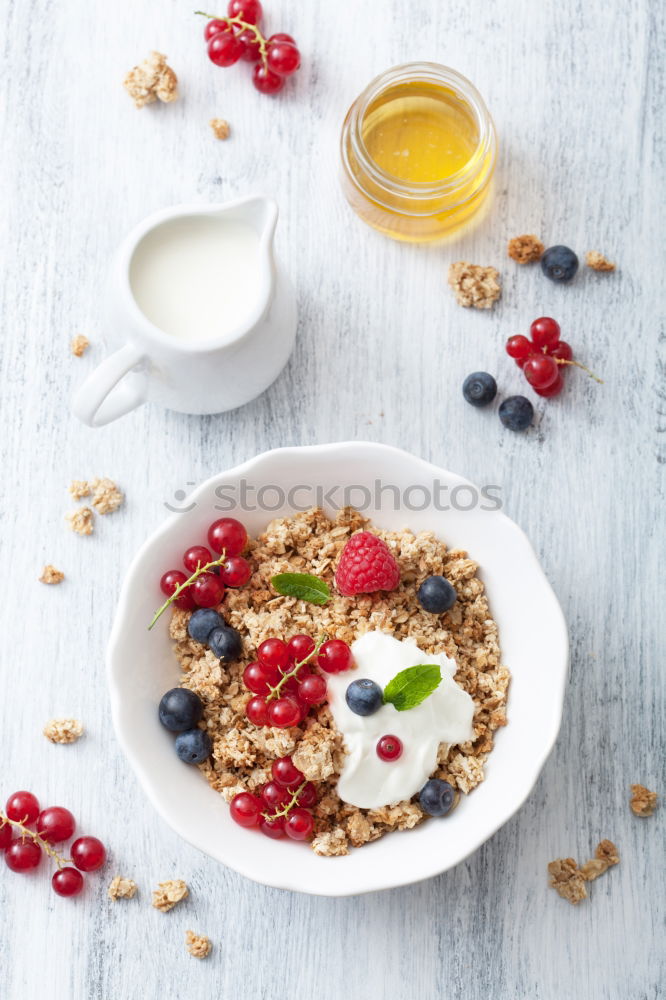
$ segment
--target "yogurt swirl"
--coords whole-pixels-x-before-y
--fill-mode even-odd
[[[443,654],[425,654],[413,639],[399,640],[388,634],[376,631],[365,634],[351,645],[356,670],[327,677],[329,705],[334,721],[344,738],[347,753],[337,787],[340,799],[359,808],[372,809],[394,804],[410,798],[421,789],[436,767],[439,743],[455,744],[472,740],[474,703],[471,698],[453,679],[456,669],[455,661]],[[433,663],[441,666],[442,680],[436,690],[419,705],[406,711],[397,711],[392,704],[384,705],[371,716],[358,716],[346,705],[345,694],[348,685],[357,678],[369,678],[384,688],[397,673],[410,666]],[[392,762],[382,761],[376,753],[376,744],[381,737],[388,734],[396,736],[403,742],[403,752],[399,759]]]

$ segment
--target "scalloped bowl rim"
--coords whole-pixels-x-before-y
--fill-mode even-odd
[[[297,843],[271,840],[233,824],[222,796],[215,795],[198,771],[180,763],[173,752],[171,736],[158,724],[156,706],[162,691],[178,682],[179,673],[166,631],[166,615],[152,633],[145,628],[157,596],[145,582],[169,564],[165,551],[180,552],[203,536],[190,535],[189,522],[209,523],[222,514],[204,500],[220,499],[214,491],[252,476],[257,483],[293,482],[290,472],[275,473],[277,469],[317,470],[344,488],[353,468],[355,485],[381,476],[400,484],[440,483],[477,490],[471,482],[399,449],[369,442],[341,443],[272,449],[205,481],[187,496],[188,512],[171,514],[147,539],[133,558],[124,580],[107,649],[107,674],[114,726],[122,748],[147,795],[162,818],[189,843],[242,874],[265,885],[325,896],[343,896],[407,885],[444,872],[472,854],[518,811],[532,790],[556,740],[560,728],[569,661],[568,635],[562,611],[525,533],[500,510],[435,512],[431,506],[419,512],[367,511],[380,527],[432,530],[451,547],[464,548],[479,565],[499,632],[502,659],[511,671],[506,729],[500,730],[486,766],[486,779],[446,821],[431,820],[412,830],[388,836],[342,857],[321,858]],[[254,518],[242,515],[252,534],[288,508]],[[536,727],[529,718],[539,715]]]

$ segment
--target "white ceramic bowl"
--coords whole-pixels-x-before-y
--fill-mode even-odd
[[[180,680],[167,631],[167,614],[150,633],[146,628],[160,599],[157,582],[167,568],[179,565],[184,549],[205,539],[209,523],[226,513],[236,513],[254,535],[273,517],[293,513],[285,494],[298,483],[324,490],[359,487],[349,499],[358,506],[377,483],[398,487],[411,506],[422,506],[435,481],[450,489],[460,487],[457,507],[469,505],[474,487],[465,480],[397,449],[366,442],[273,450],[209,480],[194,491],[180,507],[188,512],[172,514],[141,548],[131,564],[122,591],[108,650],[108,674],[114,723],[121,744],[144,789],[162,817],[187,841],[239,872],[265,885],[330,896],[344,896],[408,884],[446,871],[472,853],[503,825],[528,798],[559,731],[568,664],[568,638],[562,612],[524,533],[502,512],[479,509],[441,511],[430,502],[423,510],[394,509],[394,491],[385,490],[381,506],[371,500],[366,512],[384,529],[434,530],[450,547],[465,548],[480,565],[493,614],[499,627],[503,661],[512,672],[508,706],[509,725],[500,732],[487,764],[486,779],[447,820],[429,820],[413,831],[392,834],[340,858],[320,858],[302,844],[272,840],[237,826],[230,818],[228,804],[210,788],[197,769],[181,763],[174,753],[173,738],[158,722],[157,706],[162,694]],[[262,499],[276,510],[229,511],[219,497],[239,488],[242,480],[258,488],[271,485]],[[303,489],[293,499],[298,503],[313,502]]]

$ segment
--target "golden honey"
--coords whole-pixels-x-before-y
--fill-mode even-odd
[[[343,189],[353,209],[370,225],[394,238],[415,242],[443,239],[478,220],[487,201],[496,159],[496,141],[493,123],[477,90],[462,76],[437,64],[423,63],[399,67],[377,78],[355,102],[345,120],[342,136]]]

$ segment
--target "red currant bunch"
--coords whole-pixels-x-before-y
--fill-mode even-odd
[[[555,397],[562,389],[564,385],[557,357],[568,360],[572,359],[572,351],[568,344],[560,340],[560,326],[553,318],[541,317],[533,322],[530,328],[530,338],[520,335],[509,338],[506,345],[506,352],[523,371],[527,380],[538,395]],[[561,354],[552,354],[560,348]]]
[[[310,809],[317,803],[317,792],[313,783],[306,780],[303,774],[293,763],[290,756],[276,759],[272,765],[271,781],[265,784],[258,795],[245,792],[237,794],[232,800],[230,807],[232,819],[241,826],[249,828],[258,827],[264,835],[274,839],[288,838],[299,841],[311,839],[314,827],[314,821]]]
[[[294,74],[300,67],[300,53],[293,37],[284,33],[271,34],[267,38],[260,27],[263,13],[261,0],[230,0],[227,10],[227,16],[219,17],[203,14],[209,19],[204,31],[209,59],[216,65],[223,67],[231,66],[241,60],[254,63],[253,82],[256,89],[265,94],[276,94],[282,89],[288,77]]]
[[[97,838],[86,836],[78,838],[70,847],[71,859],[65,859],[56,851],[54,846],[68,840],[73,836],[76,824],[74,816],[64,807],[54,806],[41,810],[37,799],[30,791],[18,791],[9,797],[4,813],[0,812],[0,850],[4,851],[5,861],[10,870],[21,873],[37,868],[40,864],[44,853],[56,862],[57,869],[52,878],[52,887],[57,894],[63,896],[74,896],[82,891],[84,884],[82,872],[95,871],[103,865],[106,859],[106,848]],[[76,867],[68,867],[71,862]]]
[[[566,367],[572,365],[583,368],[597,381],[602,381],[573,359],[573,351],[568,343],[560,339],[560,325],[551,317],[541,317],[533,321],[530,327],[530,338],[520,335],[509,338],[506,344],[506,352],[522,370],[527,380],[536,393],[546,398],[558,395],[564,387],[563,372]]]
[[[250,563],[241,555],[247,544],[247,532],[244,526],[234,518],[223,518],[214,522],[207,531],[208,546],[194,545],[187,549],[182,558],[186,573],[179,569],[170,569],[160,579],[160,589],[167,599],[151,622],[151,628],[164,611],[172,604],[182,609],[191,611],[197,608],[212,608],[218,606],[223,600],[226,588],[239,588],[247,584],[252,574]]]
[[[312,707],[322,704],[327,698],[327,685],[324,677],[310,669],[316,662],[320,669],[326,669],[322,664],[322,654],[332,641],[326,642],[323,637],[317,642],[307,635],[295,635],[287,642],[278,638],[270,638],[263,641],[257,649],[257,660],[246,667],[243,676],[245,686],[253,695],[246,705],[246,716],[254,725],[286,728],[300,724],[307,716]],[[338,659],[345,651],[351,663],[351,652],[346,644],[339,642]]]

